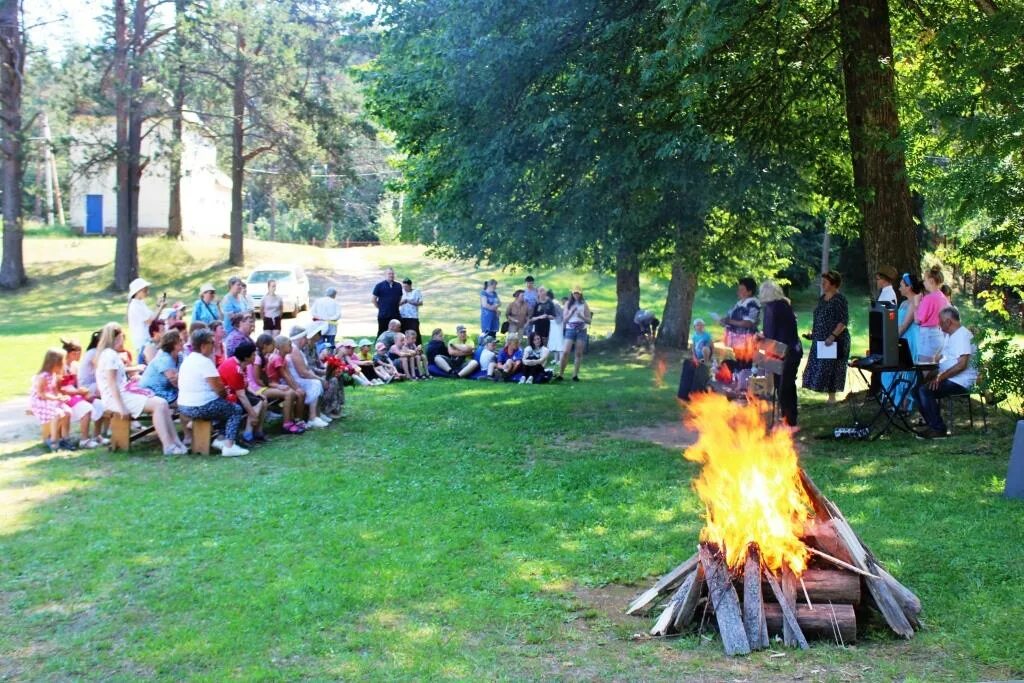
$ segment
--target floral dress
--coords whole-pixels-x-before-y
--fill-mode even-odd
[[[813,339],[807,364],[804,371],[802,384],[804,388],[820,392],[839,392],[844,391],[851,341],[848,329],[844,329],[835,342],[838,346],[836,359],[818,359],[817,354],[817,342],[824,341],[834,330],[838,323],[842,323],[848,328],[849,319],[847,299],[838,291],[831,299],[821,297],[815,309],[812,332]]]

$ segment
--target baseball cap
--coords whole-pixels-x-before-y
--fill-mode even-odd
[[[455,329],[456,329],[456,332],[462,332],[466,331],[466,327],[463,325],[457,325]]]

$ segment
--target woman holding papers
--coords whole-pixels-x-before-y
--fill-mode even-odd
[[[836,393],[844,390],[850,349],[850,336],[847,328],[849,319],[847,299],[839,291],[842,280],[840,274],[833,270],[822,275],[822,294],[815,309],[811,337],[812,341],[809,358],[803,376],[803,387],[815,391],[829,393],[828,403],[834,403]]]

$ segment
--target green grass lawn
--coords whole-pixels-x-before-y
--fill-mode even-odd
[[[1019,560],[1024,504],[1001,499],[1011,423],[1000,417],[990,432],[928,443],[897,437],[869,445],[816,439],[845,418],[808,397],[800,440],[804,465],[891,571],[922,597],[926,628],[908,643],[872,626],[852,648],[817,643],[808,653],[775,649],[738,660],[725,659],[716,638],[690,636],[660,642],[632,636],[649,630],[653,619],[622,617],[628,597],[692,552],[700,526],[700,506],[688,485],[697,470],[675,450],[623,439],[617,429],[679,419],[673,391],[678,361],[660,388],[649,362],[625,355],[588,356],[583,381],[547,387],[439,381],[351,391],[347,419],[328,430],[276,440],[245,458],[160,457],[152,447],[124,455],[97,451],[49,455],[27,444],[0,446],[0,678],[38,680],[159,678],[173,680],[417,679],[826,680],[1002,680],[1024,675],[1019,625],[1024,622],[1024,567]]]

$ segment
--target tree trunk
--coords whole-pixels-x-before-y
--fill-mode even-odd
[[[230,222],[230,239],[229,262],[232,266],[244,266],[243,239],[243,189],[245,160],[243,151],[244,139],[245,91],[246,84],[245,40],[241,27],[236,27],[236,49],[233,80],[232,162],[231,172],[232,178],[232,196]]]
[[[186,81],[186,71],[184,63],[184,23],[187,0],[175,0],[175,33],[174,54],[176,77],[173,96],[172,127],[171,147],[169,163],[170,167],[169,180],[169,206],[167,236],[173,239],[180,239],[183,232],[181,198],[181,177],[183,125],[183,113],[185,101]]]
[[[268,202],[269,232],[269,241],[276,241],[277,204],[274,194],[274,189],[273,176],[268,176],[268,180],[266,187]]]
[[[129,51],[126,0],[114,0],[114,33],[115,41],[114,60],[115,118],[116,122],[115,143],[117,189],[116,196],[116,244],[113,288],[118,291],[127,291],[129,284],[138,274],[137,236],[131,220],[131,192],[132,188],[128,159],[129,155],[128,132],[129,104],[128,81],[128,55]]]
[[[697,277],[681,256],[673,258],[671,277],[660,326],[657,337],[657,346],[662,347],[685,349],[688,343],[688,333],[691,322],[693,305],[698,283]]]
[[[870,292],[876,290],[874,275],[882,265],[892,265],[900,272],[919,272],[920,254],[906,174],[905,154],[900,136],[888,0],[839,0],[846,108],[856,195],[862,218],[861,234],[868,268],[867,277]]]
[[[2,164],[3,219],[3,253],[0,265],[0,288],[13,289],[23,286],[27,282],[23,254],[23,221],[21,201],[23,180],[22,108],[22,88],[24,69],[24,55],[19,17],[20,0],[4,0],[0,5],[0,121]]]
[[[617,300],[613,338],[620,343],[629,343],[635,341],[636,333],[634,318],[640,304],[639,261],[635,249],[627,245],[623,245],[618,248],[616,274],[616,290]]]
[[[129,65],[128,172],[131,190],[130,195],[130,217],[132,230],[137,242],[139,231],[139,203],[142,171],[144,166],[141,154],[142,130],[144,116],[142,99],[143,77],[143,58],[147,19],[146,0],[135,0]],[[137,250],[136,251],[136,277],[138,272]]]

